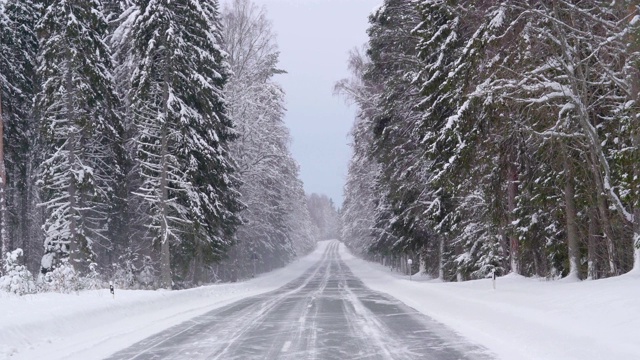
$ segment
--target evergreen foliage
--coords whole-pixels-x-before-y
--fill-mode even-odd
[[[596,278],[618,274],[640,267],[638,193],[638,166],[631,165],[639,150],[637,102],[640,86],[637,67],[639,10],[634,2],[560,1],[491,1],[487,2],[427,0],[409,1],[388,0],[371,15],[367,56],[350,60],[354,79],[340,81],[337,87],[360,108],[352,131],[354,152],[346,185],[343,233],[349,246],[364,255],[393,262],[405,256],[420,256],[422,271],[446,280],[480,278],[495,272],[555,277]]]
[[[0,189],[0,230],[3,248],[10,256],[1,270],[3,289],[21,294],[38,290],[67,292],[103,287],[109,280],[128,288],[184,287],[224,279],[216,270],[256,252],[263,272],[313,250],[317,236],[309,214],[298,168],[289,151],[290,137],[284,123],[284,92],[272,79],[277,73],[278,55],[272,33],[256,34],[270,46],[256,56],[237,58],[225,28],[217,1],[185,0],[82,0],[60,1],[7,0],[0,2],[0,93],[6,182]],[[254,41],[257,35],[235,30],[237,45]],[[255,6],[248,1],[235,2],[238,13]],[[28,272],[41,272],[36,290]],[[257,20],[268,23],[262,12]]]
[[[2,231],[5,251],[16,247],[22,248],[26,259],[34,261],[38,255],[30,256],[33,252],[37,253],[42,247],[36,246],[30,241],[36,233],[34,229],[39,220],[33,209],[36,203],[35,178],[37,160],[34,155],[38,153],[35,149],[37,134],[36,125],[32,110],[34,94],[36,90],[35,77],[35,59],[38,45],[35,32],[35,28],[39,7],[35,1],[8,0],[0,5],[0,32],[0,104],[3,123],[4,157],[6,175],[5,196],[7,210],[3,214],[4,227]]]
[[[42,261],[42,273],[53,270],[62,259],[69,257],[70,265],[83,270],[95,259],[97,247],[109,248],[108,224],[112,214],[111,199],[114,190],[121,183],[122,171],[118,155],[122,153],[122,126],[116,110],[118,101],[114,91],[110,52],[104,41],[107,29],[100,1],[49,1],[37,26],[40,46],[37,73],[38,79],[44,79],[36,99],[36,104],[42,141],[43,161],[40,165],[39,184],[42,190],[42,205],[46,210],[44,229],[45,235],[45,254]]]
[[[140,14],[132,26],[130,33],[133,39],[133,61],[137,66],[132,75],[132,103],[136,145],[135,156],[138,162],[140,186],[136,194],[142,198],[142,211],[147,216],[146,223],[153,243],[162,248],[160,266],[163,287],[171,287],[171,251],[178,257],[180,264],[175,263],[173,270],[178,273],[192,261],[199,266],[217,259],[233,244],[231,237],[240,221],[237,214],[241,208],[233,164],[228,155],[228,143],[236,138],[231,119],[226,114],[222,88],[229,77],[229,67],[221,48],[220,21],[216,3],[193,1],[144,1],[139,4]]]
[[[23,255],[23,250],[19,248],[11,252],[4,254],[3,265],[4,275],[0,277],[0,290],[20,295],[23,295],[35,292],[36,289],[35,282],[31,273],[24,264],[20,264],[20,259]]]

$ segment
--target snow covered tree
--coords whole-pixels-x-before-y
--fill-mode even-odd
[[[339,237],[339,214],[332,200],[327,195],[313,193],[307,196],[307,205],[313,224],[319,229],[319,240],[335,239]]]
[[[357,115],[350,134],[352,141],[351,145],[353,152],[348,171],[347,179],[344,189],[344,198],[341,215],[341,239],[352,251],[363,256],[368,256],[375,239],[373,233],[375,224],[377,192],[376,187],[380,167],[372,155],[373,138],[372,123],[372,115],[375,111],[375,101],[377,94],[375,83],[366,82],[363,77],[364,72],[369,63],[366,53],[356,49],[350,53],[349,62],[349,68],[352,74],[352,78],[340,80],[335,87],[335,93],[345,96],[347,100],[357,106]]]
[[[289,224],[291,237],[293,242],[293,246],[296,256],[300,257],[309,253],[315,249],[317,240],[317,232],[311,219],[306,202],[306,195],[304,191],[303,184],[299,177],[299,172],[297,164],[295,166],[295,178],[292,177],[288,180],[293,183],[288,186],[291,192],[289,195],[289,212],[287,218]]]
[[[240,176],[243,182],[240,191],[246,208],[241,214],[245,223],[239,227],[237,235],[238,241],[223,265],[233,274],[229,276],[233,279],[251,274],[254,269],[247,265],[250,258],[255,264],[255,271],[266,271],[285,264],[301,252],[306,254],[316,241],[308,232],[311,226],[301,183],[298,178],[298,167],[289,151],[290,135],[284,124],[284,93],[273,77],[284,72],[277,67],[279,54],[270,22],[266,17],[266,11],[247,0],[235,0],[223,9],[223,29],[224,49],[229,55],[229,62],[233,72],[225,91],[230,116],[234,119],[239,137],[230,148],[237,162]]]
[[[368,59],[353,79],[341,82],[338,87],[359,106],[354,129],[354,153],[346,186],[343,234],[361,251],[403,256],[418,249],[430,265],[436,259],[440,278],[461,280],[484,276],[493,271],[554,277],[595,278],[640,268],[639,179],[637,163],[640,128],[637,103],[640,86],[639,10],[637,2],[557,1],[449,1],[435,0],[401,1],[388,0],[370,16]],[[374,214],[373,226],[364,220]]]
[[[34,74],[35,55],[37,47],[35,32],[36,17],[39,11],[37,5],[31,1],[9,0],[1,5],[0,20],[0,102],[3,130],[4,180],[2,214],[2,228],[3,248],[7,251],[16,247],[21,247],[27,260],[33,245],[31,240],[35,234],[32,230],[40,227],[33,212],[34,202],[34,139],[36,134],[33,118]]]
[[[228,79],[229,67],[221,47],[221,28],[217,1],[194,1],[143,0],[136,2],[140,13],[131,26],[129,34],[133,42],[132,61],[136,67],[133,73],[131,102],[135,127],[136,150],[135,155],[141,184],[135,193],[142,199],[140,212],[145,215],[151,242],[160,248],[161,287],[172,288],[172,263],[177,273],[193,262],[198,269],[221,256],[233,243],[233,234],[240,221],[238,214],[242,207],[239,201],[238,184],[228,149],[229,143],[237,137],[231,120],[227,115],[222,89]],[[179,261],[171,261],[172,251]]]
[[[375,94],[376,111],[370,112],[373,137],[372,152],[380,166],[380,180],[377,184],[377,192],[385,195],[377,205],[376,218],[376,227],[381,246],[386,248],[385,242],[393,244],[392,252],[402,253],[408,251],[415,251],[424,245],[430,239],[429,230],[424,218],[420,215],[431,202],[431,189],[425,186],[427,174],[424,153],[419,146],[422,135],[419,131],[420,114],[416,108],[418,101],[418,90],[413,84],[420,70],[416,47],[419,39],[411,32],[420,22],[419,14],[413,2],[389,0],[370,16],[369,41],[367,52],[370,62],[363,73],[364,81],[379,89]]]
[[[359,106],[358,118],[353,130],[354,142],[354,157],[350,167],[343,214],[343,232],[354,230],[360,240],[344,238],[346,242],[354,241],[360,249],[397,258],[413,253],[425,253],[429,246],[439,252],[444,239],[436,237],[435,225],[424,214],[429,208],[434,209],[435,199],[433,189],[429,184],[429,160],[420,144],[424,135],[420,126],[422,115],[417,106],[419,102],[419,88],[415,84],[421,70],[417,47],[419,39],[413,31],[420,23],[420,14],[415,2],[388,0],[370,16],[369,42],[366,59],[351,58],[351,64],[354,69],[354,80],[340,82],[337,87]],[[363,218],[371,214],[369,226]],[[371,231],[367,237],[368,227]]]
[[[96,247],[110,247],[109,224],[114,214],[111,199],[114,190],[121,182],[122,170],[118,161],[122,150],[121,145],[122,125],[116,112],[118,100],[114,92],[110,51],[104,42],[107,26],[100,1],[49,1],[37,26],[40,47],[38,58],[37,77],[43,80],[36,101],[42,140],[43,161],[40,166],[40,186],[42,190],[42,205],[46,210],[46,219],[43,227],[45,234],[45,254],[42,260],[42,273],[52,271],[60,261],[68,257],[70,265],[79,270],[85,270],[96,255]]]
[[[633,134],[637,126],[631,76],[637,53],[631,50],[629,34],[636,32],[637,23],[631,20],[637,15],[636,5],[619,3],[603,4],[598,2],[586,1],[576,4],[566,1],[543,1],[535,3],[513,2],[506,8],[512,19],[504,25],[504,37],[514,38],[519,33],[519,43],[529,56],[507,56],[502,59],[503,67],[512,70],[507,74],[503,73],[492,86],[502,92],[502,97],[511,99],[527,107],[555,113],[556,121],[540,122],[531,117],[524,123],[527,129],[543,137],[563,139],[564,147],[580,148],[581,163],[588,172],[595,199],[594,204],[599,216],[599,224],[607,245],[609,274],[617,274],[622,258],[617,249],[624,244],[617,243],[614,233],[625,230],[616,225],[616,216],[624,219],[630,228],[636,228],[636,219],[633,214],[636,202],[635,182],[626,180],[633,178],[633,170],[626,165],[633,157]],[[571,230],[572,196],[566,194],[567,237],[572,275],[578,272],[577,232]],[[573,175],[566,175],[565,180],[572,181]],[[610,207],[616,208],[616,213],[610,212]],[[558,154],[568,153],[559,148]],[[565,184],[567,192],[572,186]],[[507,64],[506,59],[514,59]]]
[[[23,250],[19,248],[15,250],[4,254],[3,265],[4,275],[0,277],[0,290],[2,290],[19,295],[23,295],[35,292],[36,288],[32,274],[20,261],[23,255]]]
[[[132,101],[133,92],[131,80],[138,63],[134,56],[133,49],[135,43],[131,30],[140,13],[140,5],[131,0],[110,0],[104,4],[112,30],[107,38],[114,60],[114,79],[118,96],[120,100],[120,113],[122,117],[124,145],[123,173],[125,174],[121,194],[117,194],[118,206],[122,215],[121,222],[113,225],[112,238],[112,250],[109,255],[109,264],[113,267],[112,272],[119,275],[123,274],[123,269],[140,269],[143,265],[149,270],[155,262],[146,260],[154,258],[153,243],[149,240],[145,212],[139,210],[144,208],[144,200],[135,194],[141,185],[140,169],[136,158],[136,139],[137,129],[134,121]],[[130,277],[135,280],[135,273]]]
[[[3,80],[0,84],[0,137],[3,137],[0,140],[0,155],[0,209],[0,254],[3,254],[8,251],[9,246],[8,239],[6,235],[6,173],[4,157],[4,128],[4,124],[2,108],[2,99],[4,92],[4,88],[8,85],[4,79],[6,75],[3,75],[0,79]],[[0,39],[4,40],[7,36],[11,36],[7,30],[10,28],[10,20],[5,16],[4,9],[4,4],[0,2],[0,31],[2,31]],[[3,44],[0,48],[0,64],[3,68],[7,68],[9,65],[8,61],[9,59],[8,48]]]

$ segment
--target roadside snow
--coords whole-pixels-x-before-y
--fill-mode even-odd
[[[209,311],[242,299],[274,290],[293,280],[321,259],[323,253],[329,242],[320,242],[313,253],[285,267],[244,282],[212,285],[188,290],[172,291],[116,290],[116,298],[112,298],[108,290],[86,291],[78,295],[48,293],[20,297],[0,291],[0,359],[98,359],[102,359],[147,337]]]
[[[640,275],[626,275],[604,280],[579,282],[549,281],[513,276],[498,278],[496,291],[492,289],[491,279],[456,283],[443,283],[414,276],[413,281],[382,266],[355,258],[340,244],[340,255],[355,275],[372,289],[390,294],[415,309],[448,326],[471,341],[486,347],[500,359],[545,360],[597,360],[601,359],[634,360],[640,358],[640,343],[636,337],[640,328]],[[274,290],[294,279],[319,260],[329,242],[321,242],[314,253],[284,268],[242,283],[215,285],[180,291],[132,291],[116,290],[115,300],[106,290],[82,292],[78,295],[42,294],[20,297],[0,292],[0,359],[100,359],[162,330],[240,299]]]
[[[364,261],[355,257],[341,244],[339,254],[355,275],[371,288],[391,295],[417,310],[448,326],[471,341],[486,347],[500,359],[539,360],[599,360],[603,359],[632,360],[640,359],[640,342],[637,337],[640,326],[640,275],[625,275],[608,279],[581,282],[549,281],[509,275],[497,279],[496,291],[492,289],[491,279],[454,283],[444,283],[415,276],[411,282],[407,276],[393,272],[381,265]]]

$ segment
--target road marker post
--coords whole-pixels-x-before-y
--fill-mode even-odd
[[[110,293],[112,294],[112,298],[115,299],[114,285],[112,280],[111,282],[110,280],[109,284],[110,288]]]
[[[492,272],[492,282],[493,290],[497,289],[496,288],[496,279],[495,268]]]
[[[412,263],[412,259],[408,258],[410,259],[407,259],[408,266],[408,270],[410,278],[410,282],[411,281],[412,275],[412,271],[411,267]]]

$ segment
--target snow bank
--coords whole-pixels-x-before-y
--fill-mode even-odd
[[[417,310],[448,326],[471,341],[485,346],[500,359],[539,360],[567,360],[571,359],[590,360],[614,359],[619,360],[640,360],[640,341],[638,337],[640,326],[640,275],[627,275],[603,280],[578,282],[548,281],[508,275],[497,279],[495,291],[490,279],[456,283],[444,283],[415,276],[411,282],[407,276],[390,272],[388,267],[354,258],[341,243],[340,254],[355,275],[359,277],[372,289],[390,294]]]
[[[116,290],[115,300],[107,290],[85,291],[78,295],[50,293],[19,297],[0,291],[0,359],[102,359],[149,336],[194,317],[244,298],[274,290],[295,279],[320,259],[329,242],[320,242],[313,253],[283,268],[240,283],[210,285],[188,290],[172,291]]]

